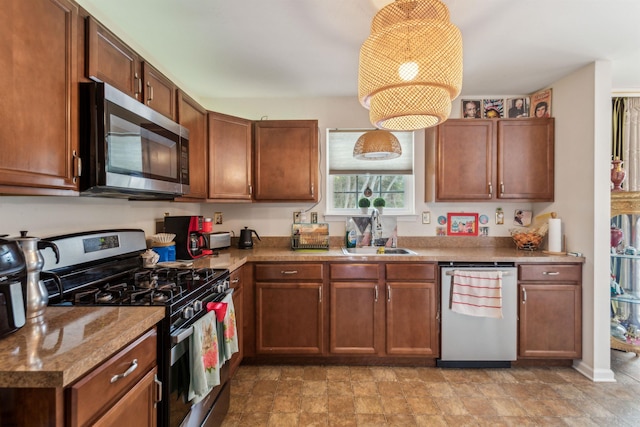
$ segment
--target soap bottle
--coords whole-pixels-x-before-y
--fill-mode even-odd
[[[346,223],[345,240],[345,244],[347,248],[352,248],[356,247],[357,239],[357,235],[355,223],[352,218],[349,218]]]

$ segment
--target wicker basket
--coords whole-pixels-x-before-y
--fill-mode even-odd
[[[542,233],[538,230],[534,231],[525,229],[514,229],[510,230],[512,238],[517,248],[521,250],[535,251],[539,248],[544,238],[546,233]]]

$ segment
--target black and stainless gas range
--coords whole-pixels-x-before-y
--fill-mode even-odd
[[[187,373],[176,368],[188,361],[188,342],[193,330],[192,324],[206,314],[206,303],[221,300],[233,290],[229,288],[229,271],[224,269],[192,268],[189,261],[170,263],[170,267],[143,268],[140,255],[146,251],[145,231],[133,229],[120,229],[85,232],[52,237],[42,239],[54,243],[59,249],[59,262],[47,251],[42,252],[45,263],[41,276],[49,293],[49,305],[75,305],[166,306],[166,314],[159,326],[158,337],[158,376],[162,384],[162,399],[158,406],[158,426],[214,426],[219,424],[228,410],[230,389],[228,363],[222,366],[220,373],[220,384],[195,405],[188,402],[184,394],[184,377]]]

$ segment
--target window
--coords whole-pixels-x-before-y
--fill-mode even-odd
[[[386,160],[361,160],[353,158],[353,148],[358,138],[370,129],[362,130],[341,130],[334,129],[328,131],[327,139],[328,143],[327,164],[328,173],[327,186],[327,214],[351,214],[359,212],[358,201],[364,197],[368,198],[373,206],[373,199],[380,197],[385,200],[384,214],[414,214],[414,205],[413,144],[414,132],[392,132],[398,139],[402,148],[402,155],[396,159]]]

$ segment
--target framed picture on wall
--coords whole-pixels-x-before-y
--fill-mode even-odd
[[[506,100],[506,109],[508,118],[524,118],[529,117],[529,97],[525,96],[520,97],[510,98]]]
[[[530,117],[538,118],[547,117],[551,117],[551,111],[552,89],[547,89],[535,93],[531,95]]]
[[[483,99],[483,118],[504,118],[504,99]]]
[[[478,236],[478,213],[447,213],[447,235],[454,236]]]
[[[465,118],[478,119],[482,118],[482,109],[481,100],[474,100],[464,99],[461,100],[462,110],[462,117]]]

